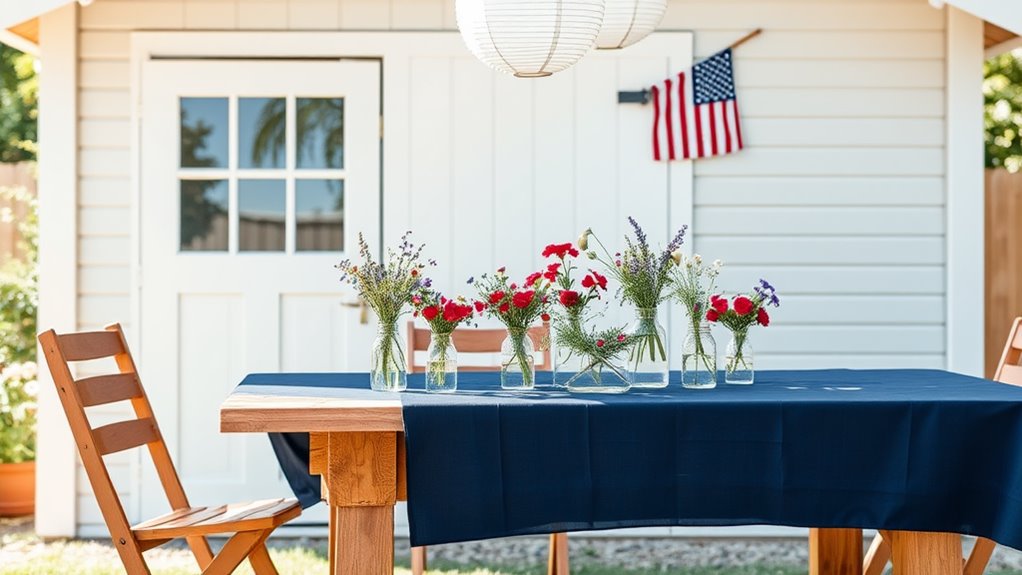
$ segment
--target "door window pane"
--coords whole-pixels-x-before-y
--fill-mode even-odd
[[[180,165],[184,168],[222,168],[228,166],[228,98],[180,98]]]
[[[296,121],[297,133],[297,167],[301,169],[344,169],[344,98],[297,98],[297,115]]]
[[[301,179],[296,181],[296,195],[295,199],[297,228],[296,233],[296,251],[343,251],[344,229],[343,224],[344,180]]]
[[[239,180],[238,186],[239,230],[239,251],[283,251],[285,247],[285,215],[286,205],[284,180]]]
[[[239,167],[243,169],[259,168],[268,169],[277,169],[285,167],[286,121],[286,106],[284,98],[238,98],[238,141]]]
[[[185,251],[226,251],[228,247],[228,185],[226,180],[182,180],[180,184],[180,250]]]

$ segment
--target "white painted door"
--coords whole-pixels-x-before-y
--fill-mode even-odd
[[[217,60],[153,60],[142,65],[140,194],[141,370],[178,470],[194,504],[290,495],[265,436],[218,433],[218,406],[234,385],[248,372],[361,370],[372,328],[361,323],[359,310],[342,304],[335,265],[354,244],[358,230],[378,244],[380,225],[380,70],[378,61]],[[151,466],[142,464],[141,516],[152,516],[167,508]],[[303,519],[323,521],[315,512]]]

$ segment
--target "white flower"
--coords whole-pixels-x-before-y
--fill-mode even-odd
[[[23,387],[25,393],[32,397],[36,397],[38,393],[39,386],[37,380],[33,379],[26,381]]]
[[[694,254],[692,258],[697,266],[702,264],[702,259],[701,255],[697,254]]]

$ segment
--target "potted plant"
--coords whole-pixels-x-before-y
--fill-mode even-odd
[[[35,438],[37,375],[36,365],[33,361],[8,365],[0,373],[0,516],[28,515],[34,512],[35,490]]]

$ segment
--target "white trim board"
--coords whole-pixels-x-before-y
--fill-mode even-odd
[[[40,330],[54,329],[61,333],[77,330],[77,174],[78,170],[77,51],[77,4],[72,4],[46,14],[40,20],[40,57],[44,71],[40,76],[38,194],[39,224],[39,291],[38,326]],[[37,437],[36,509],[35,530],[41,537],[74,537],[76,529],[76,448],[64,413],[48,370],[41,366]]]
[[[946,275],[946,308],[947,369],[976,376],[983,376],[984,354],[984,317],[975,310],[982,309],[985,295],[984,278],[984,203],[982,86],[983,76],[983,25],[981,20],[961,10],[949,7],[947,13],[946,159]]]

